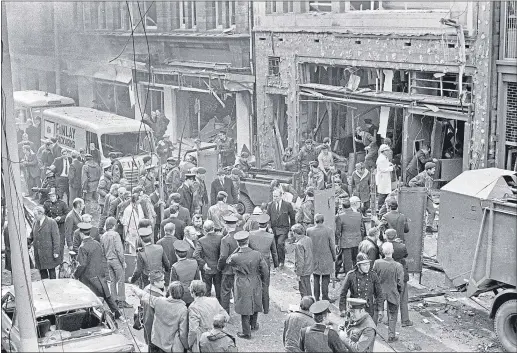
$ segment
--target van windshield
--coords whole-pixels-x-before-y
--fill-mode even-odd
[[[109,152],[118,152],[122,153],[122,156],[138,155],[150,153],[151,151],[152,135],[148,132],[143,131],[139,132],[131,132],[107,134],[101,135],[101,141],[104,157],[108,158]]]

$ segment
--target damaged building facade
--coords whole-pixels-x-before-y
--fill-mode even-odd
[[[258,141],[262,160],[279,160],[282,149],[288,146],[298,149],[306,138],[313,138],[318,142],[329,135],[336,153],[349,157],[354,150],[353,136],[357,126],[365,127],[364,119],[371,119],[382,137],[391,137],[394,154],[400,154],[403,178],[405,166],[423,143],[430,144],[433,157],[441,160],[440,180],[449,181],[463,170],[488,167],[496,163],[497,136],[506,128],[497,125],[493,96],[498,96],[492,56],[498,47],[499,33],[494,28],[504,10],[490,2],[402,2],[380,1],[311,1],[305,2],[270,1],[254,3],[254,35],[256,59],[256,101]],[[501,83],[509,92],[513,92],[511,84]]]
[[[213,139],[215,131],[223,129],[236,138],[239,151],[243,145],[251,146],[251,124],[254,77],[251,70],[250,23],[250,2],[210,1],[206,2],[190,1],[141,1],[137,2],[82,2],[10,3],[8,7],[8,24],[12,42],[19,44],[12,47],[14,90],[39,89],[54,92],[74,98],[80,106],[93,107],[136,119],[146,119],[158,110],[168,119],[167,131],[174,142],[181,137],[190,138],[200,137],[207,142]],[[33,19],[34,27],[27,26],[27,18]]]

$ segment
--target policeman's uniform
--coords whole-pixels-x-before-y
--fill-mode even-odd
[[[347,350],[344,344],[335,330],[323,323],[316,323],[303,329],[300,331],[300,348],[302,352],[346,352]],[[313,315],[323,314],[329,311],[330,302],[326,300],[322,300],[312,304],[309,310]]]
[[[187,258],[187,252],[191,246],[186,241],[182,240],[178,240],[173,243],[178,261],[171,267],[170,282],[177,281],[181,282],[184,292],[182,299],[188,307],[194,300],[190,293],[190,289],[189,288],[192,281],[200,278],[197,261],[191,258]]]
[[[65,243],[65,221],[68,211],[68,207],[66,203],[58,198],[55,202],[50,201],[50,199],[46,200],[43,205],[45,211],[45,215],[55,220],[58,226],[60,235],[60,252],[59,261],[62,262],[64,253],[63,254]],[[51,188],[48,195],[57,195],[55,188]],[[69,247],[73,244],[68,244]]]
[[[270,219],[269,214],[260,214],[262,215],[252,216],[253,219],[258,222],[261,229],[250,232],[249,239],[249,247],[254,250],[259,251],[266,262],[266,263],[270,272],[271,260],[272,259],[274,267],[277,268],[279,264],[277,250],[273,234],[266,231],[265,229]],[[262,296],[263,310],[266,315],[269,311],[269,287],[270,283],[269,278],[264,282],[262,288]]]
[[[376,333],[376,326],[373,320],[366,311],[364,316],[358,320],[350,322],[346,330],[346,337],[341,332],[340,337],[349,352],[372,352],[375,341]],[[366,300],[357,298],[349,298],[348,302],[351,309],[364,309],[366,305]]]
[[[234,238],[235,231],[232,231],[224,236],[221,241],[221,246],[220,255],[217,267],[222,273],[221,290],[221,306],[230,314],[230,300],[231,294],[234,284],[234,272],[232,267],[226,263],[229,256],[235,252],[238,247],[238,243]],[[222,216],[226,224],[237,224],[238,218],[232,215]]]
[[[137,250],[137,258],[136,267],[129,283],[135,284],[141,278],[141,289],[149,284],[149,273],[152,271],[161,271],[168,272],[170,269],[170,265],[162,246],[151,243],[152,229],[148,227],[138,229],[138,233],[144,243],[142,247]]]
[[[114,298],[110,293],[105,276],[105,261],[102,249],[100,243],[92,239],[89,235],[92,225],[88,223],[80,222],[78,227],[82,233],[86,235],[82,242],[81,246],[79,247],[77,260],[78,266],[73,277],[79,279],[82,283],[86,285],[98,296],[104,298],[110,309],[115,315],[115,318],[122,316],[114,299]]]

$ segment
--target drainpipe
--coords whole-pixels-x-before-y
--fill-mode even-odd
[[[53,23],[54,50],[55,68],[55,78],[56,94],[61,95],[61,79],[60,58],[60,53],[59,34],[58,30],[59,28],[57,18],[58,13],[57,8],[57,3],[53,1],[52,5]]]
[[[253,1],[248,1],[248,22],[250,39],[249,42],[249,54],[250,70],[251,74],[254,78],[253,89],[253,93],[250,98],[251,109],[252,129],[251,134],[253,141],[252,152],[255,156],[256,160],[256,165],[260,167],[261,166],[259,146],[258,139],[258,134],[256,110],[256,88],[255,65],[254,48],[255,40],[253,32],[254,18]]]

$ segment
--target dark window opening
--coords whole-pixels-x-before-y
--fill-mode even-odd
[[[280,58],[278,57],[269,57],[268,60],[269,75],[274,76],[278,76],[280,75],[279,66]]]

